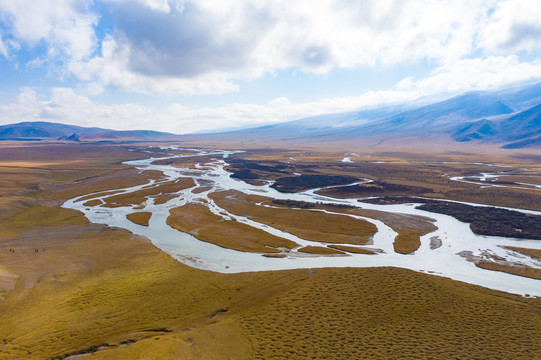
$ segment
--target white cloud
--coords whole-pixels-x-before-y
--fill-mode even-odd
[[[187,94],[228,92],[236,89],[235,80],[252,79],[284,69],[299,69],[306,72],[325,73],[335,68],[406,64],[424,61],[440,66],[451,65],[477,51],[484,52],[487,57],[493,52],[501,54],[502,45],[532,51],[541,48],[541,36],[534,36],[540,21],[537,10],[541,5],[538,1],[514,0],[410,0],[373,0],[360,2],[349,0],[296,1],[270,0],[254,3],[223,0],[205,0],[180,2],[140,1],[136,7],[132,1],[114,0],[113,13],[117,14],[118,25],[114,34],[107,41],[115,45],[93,60],[94,64],[78,64],[84,74],[105,85],[114,85],[129,91],[166,93],[173,92]]]
[[[480,33],[481,46],[486,50],[498,53],[505,53],[511,51],[522,51],[532,52],[541,48],[541,2],[536,0],[506,0],[496,4],[494,11]]]
[[[492,56],[485,59],[467,59],[461,60],[449,65],[445,65],[434,70],[430,77],[415,81],[411,78],[407,78],[400,82],[397,87],[406,91],[414,91],[424,95],[447,93],[454,93],[473,90],[486,90],[495,89],[510,83],[537,79],[541,78],[541,61],[537,60],[533,62],[520,62],[516,55],[510,55],[505,57],[501,56]]]
[[[117,129],[148,128],[148,120],[152,115],[150,110],[142,106],[130,104],[110,105],[102,105],[93,103],[89,98],[76,93],[70,88],[52,88],[50,98],[40,98],[32,88],[22,88],[16,102],[10,104],[0,105],[0,123],[6,124],[24,121],[47,121],[87,126],[94,126]]]
[[[128,45],[109,36],[102,43],[102,57],[95,57],[86,62],[73,61],[68,66],[71,72],[84,81],[91,82],[93,89],[109,85],[131,92],[154,94],[180,93],[188,95],[199,94],[219,94],[238,90],[238,86],[229,80],[226,76],[209,74],[199,77],[196,82],[191,79],[180,78],[164,75],[152,75],[131,71],[129,67],[129,59],[132,51]]]
[[[532,80],[541,78],[541,61],[527,62],[520,62],[515,55],[503,57],[489,57],[485,59],[467,59],[437,68],[430,76],[420,79],[408,77],[397,83],[394,88],[380,91],[368,91],[357,96],[326,98],[304,103],[293,103],[285,97],[276,98],[265,104],[237,104],[215,107],[193,107],[174,104],[166,108],[157,108],[131,104],[104,105],[94,103],[86,96],[81,95],[69,88],[54,88],[48,98],[38,97],[33,89],[23,88],[17,100],[13,104],[0,105],[0,123],[4,124],[22,121],[51,121],[75,124],[85,126],[97,126],[116,129],[145,129],[150,127],[155,130],[183,133],[209,129],[243,126],[254,126],[296,119],[321,114],[351,111],[381,105],[402,103],[416,100],[422,97],[446,94],[450,96],[466,91],[494,89],[516,81]],[[101,90],[90,87],[84,90],[89,94]]]
[[[86,96],[77,93],[69,88],[54,88],[48,98],[39,98],[33,89],[26,88],[22,89],[17,101],[11,104],[0,105],[0,124],[6,124],[22,121],[50,121],[74,124],[84,126],[96,126],[115,129],[149,129],[179,133],[186,133],[202,130],[237,127],[248,127],[291,120],[314,115],[352,111],[381,105],[405,103],[436,94],[450,96],[472,90],[482,90],[498,88],[515,81],[521,81],[541,78],[541,61],[527,63],[518,61],[516,55],[505,57],[490,57],[484,60],[476,59],[458,61],[453,65],[445,65],[435,70],[430,76],[418,80],[408,77],[397,83],[394,88],[380,91],[368,91],[357,96],[326,98],[304,103],[293,103],[285,97],[276,98],[265,104],[236,104],[214,107],[195,107],[173,104],[165,108],[157,108],[131,104],[104,105],[94,103]]]
[[[1,36],[0,39],[0,55],[1,55],[6,58],[8,57],[8,49],[7,47],[2,40]]]
[[[509,58],[513,51],[524,51],[535,54],[541,50],[541,3],[537,0],[330,0],[310,1],[264,0],[253,2],[224,0],[100,0],[100,7],[91,7],[97,0],[0,0],[0,24],[4,32],[0,38],[0,55],[7,57],[18,51],[17,46],[45,45],[48,52],[28,62],[27,66],[60,65],[84,84],[90,95],[113,86],[127,92],[158,94],[219,94],[239,90],[239,80],[251,80],[286,69],[324,74],[335,68],[407,65],[423,62],[444,72],[434,74],[435,79],[454,72],[459,75],[454,86],[451,78],[445,80],[450,89],[461,87],[457,80],[468,82],[474,87],[487,82],[470,70],[473,80],[463,74],[469,73],[468,66],[497,66],[486,59]],[[100,28],[100,14],[92,12],[104,7],[112,15],[111,29]],[[414,86],[437,87],[436,83],[417,83],[412,79],[399,84],[398,89]],[[95,28],[109,33],[99,39]],[[512,80],[505,68],[498,68],[508,80]],[[513,61],[498,63],[515,68]],[[523,73],[534,70],[523,66],[519,70]],[[486,60],[475,59],[479,54]]]
[[[61,0],[21,1],[0,0],[1,21],[8,26],[9,36],[30,46],[43,42],[47,44],[49,58],[60,59],[80,80],[102,86],[114,86],[129,92],[199,94],[217,94],[237,90],[236,81],[254,79],[285,69],[296,69],[307,72],[324,73],[336,68],[406,64],[423,61],[440,66],[450,65],[479,51],[486,57],[511,50],[538,51],[541,47],[541,17],[541,2],[534,0],[386,0],[355,1],[351,0],[292,1],[280,0],[263,0],[256,2],[242,2],[231,0],[133,0],[103,0],[115,19],[113,28],[105,38],[97,39],[94,30],[100,16],[89,11],[92,1]],[[6,55],[10,48],[0,41],[0,54]]]
[[[8,35],[30,47],[43,43],[47,45],[48,56],[56,60],[66,56],[70,59],[81,60],[91,55],[97,45],[93,26],[97,24],[97,16],[87,12],[90,0],[79,1],[75,0],[42,0],[38,1],[26,0],[0,0],[0,19]]]
[[[383,1],[377,0],[358,2],[348,0],[300,1],[272,0],[253,3],[222,0],[189,1],[173,8],[168,2],[113,0],[112,8],[117,20],[117,31],[104,41],[101,55],[86,63],[72,64],[71,69],[81,78],[119,87],[126,90],[151,93],[172,91],[186,94],[227,92],[235,89],[234,80],[255,78],[284,69],[295,68],[309,72],[324,73],[336,67],[351,68],[361,65],[392,65],[413,62],[426,59],[440,63],[456,60],[472,51],[478,16],[487,10],[486,1]]]

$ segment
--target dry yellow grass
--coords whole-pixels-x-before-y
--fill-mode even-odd
[[[90,200],[83,203],[84,206],[91,207],[100,205],[104,202],[102,200],[98,199],[93,199],[95,200]]]
[[[190,178],[180,178],[176,180],[159,183],[133,192],[111,196],[105,199],[106,204],[103,206],[109,207],[113,207],[131,205],[139,205],[145,201],[149,196],[156,196],[174,193],[195,186],[195,182]],[[160,201],[164,201],[163,197]]]
[[[136,224],[144,226],[149,226],[149,221],[153,213],[149,212],[133,212],[135,213],[128,214],[126,215],[127,219],[131,221]]]
[[[432,219],[418,216],[404,214],[390,213],[381,211],[361,209],[318,204],[313,209],[322,209],[333,212],[339,213],[352,214],[379,220],[391,228],[398,233],[394,240],[393,246],[395,252],[403,254],[408,254],[418,249],[421,244],[420,237],[438,229],[432,222]],[[277,205],[277,207],[285,208],[285,205]],[[264,202],[270,204],[268,200]],[[276,204],[271,205],[276,206]]]
[[[367,249],[350,246],[340,245],[328,245],[329,248],[335,249],[351,253],[362,254],[372,255],[377,254],[377,253],[371,250]]]
[[[194,188],[192,191],[192,193],[197,194],[207,191],[212,189],[212,187],[204,186],[199,186],[201,187]]]
[[[109,149],[88,154],[64,148],[46,154],[70,154],[72,160],[94,162],[97,167],[85,170],[59,167],[51,170],[25,169],[27,176],[23,179],[18,175],[2,176],[0,187],[21,192],[0,199],[1,210],[0,261],[3,270],[18,277],[14,289],[3,291],[4,300],[0,301],[0,359],[49,359],[87,351],[109,344],[88,358],[105,359],[383,359],[541,359],[541,300],[507,294],[435,276],[393,268],[291,270],[227,275],[198,270],[184,266],[142,239],[122,230],[91,224],[78,212],[59,208],[55,198],[61,199],[73,193],[83,194],[104,175],[117,172],[119,158],[106,157]],[[73,186],[80,180],[81,190]]]
[[[4,300],[6,295],[7,295],[13,290],[14,290],[19,277],[18,275],[9,272],[1,268],[0,269],[0,301]]]
[[[188,331],[161,334],[157,336],[141,340],[127,346],[113,348],[98,352],[92,355],[92,359],[122,360],[133,359],[208,360],[252,359],[251,344],[239,326],[232,321],[225,320],[218,323],[213,323]],[[235,351],[230,351],[234,345]]]
[[[54,206],[54,207],[42,205],[34,205],[16,214],[9,219],[3,222],[3,226],[7,228],[24,230],[30,223],[34,226],[45,226],[51,224],[58,226],[67,225],[85,225],[90,224],[88,220],[78,212],[75,211]]]
[[[117,193],[121,191],[119,190],[115,190],[117,191],[107,191],[99,192],[79,198],[76,202],[80,202],[88,200],[90,201],[94,201],[98,199],[95,199],[95,198],[112,195]],[[93,199],[95,200],[90,200]]]
[[[527,255],[534,258],[541,259],[541,250],[536,249],[532,249],[517,247],[506,246],[505,248],[511,250]]]
[[[534,184],[541,185],[541,173],[537,172],[534,176],[529,176],[511,175],[503,176],[499,177],[499,180],[503,181],[520,182],[518,183]],[[521,186],[519,185],[517,184],[517,186]]]
[[[408,254],[413,252],[418,249],[421,244],[420,237],[438,229],[431,221],[431,219],[417,216],[404,214],[388,213],[381,211],[357,209],[339,209],[339,211],[354,214],[379,220],[391,228],[398,233],[393,242],[393,247],[395,252],[403,254]]]
[[[536,358],[541,355],[541,350],[538,345],[540,339],[539,300],[531,300],[486,290],[479,287],[455,282],[448,279],[426,276],[406,270],[391,268],[371,269],[316,269],[303,281],[297,283],[241,319],[241,323],[250,335],[254,349],[254,359],[475,359]]]
[[[299,249],[297,250],[300,252],[312,254],[329,255],[344,255],[344,252],[327,247],[319,246],[306,246]]]
[[[269,198],[261,197],[248,197],[242,193],[235,191],[224,191],[213,193],[209,195],[219,206],[234,214],[246,216],[254,220],[293,234],[301,238],[313,241],[335,243],[366,244],[377,231],[376,226],[363,220],[358,220],[347,216],[302,210],[288,209],[275,209],[257,205],[256,203]]]
[[[52,241],[52,234],[42,234],[48,242],[36,240],[28,245],[19,244],[11,258],[0,259],[21,276],[20,284],[0,305],[1,314],[0,333],[3,341],[0,345],[0,358],[13,359],[45,359],[81,351],[105,343],[118,346],[123,341],[138,340],[159,335],[160,331],[152,330],[163,328],[181,330],[205,322],[213,312],[227,304],[227,296],[220,290],[230,287],[212,275],[186,268],[159,251],[148,243],[132,239],[125,232],[109,231],[84,232],[65,234],[61,241]],[[46,248],[34,254],[33,249],[39,243]],[[234,288],[229,288],[230,295],[234,294]]]
[[[284,254],[276,254],[271,253],[269,254],[264,254],[261,256],[272,258],[284,258],[287,256]]]
[[[379,219],[398,233],[393,242],[393,247],[395,252],[403,254],[408,254],[417,250],[421,244],[420,237],[438,229],[429,219],[403,214],[398,214],[382,213],[379,214],[373,217]]]
[[[163,204],[167,202],[172,199],[176,198],[178,196],[173,194],[168,195],[166,194],[164,195],[159,195],[154,197],[154,204],[158,205]]]
[[[170,210],[170,215],[167,220],[167,224],[174,228],[191,234],[203,241],[209,242],[224,247],[241,251],[271,253],[281,252],[278,248],[285,248],[289,249],[299,246],[295,242],[275,236],[245,224],[234,221],[228,221],[224,220],[219,216],[214,214],[205,206],[197,204],[188,204],[183,206]]]
[[[161,180],[165,178],[165,177],[162,171],[156,170],[145,170],[141,172],[142,174],[143,175],[150,179],[159,180]]]
[[[479,261],[474,264],[479,267],[487,270],[498,271],[507,273],[515,275],[527,277],[541,280],[541,269],[534,268],[526,266],[510,265],[504,264],[488,261]]]
[[[394,240],[393,244],[393,248],[396,253],[405,254],[409,254],[417,250],[421,246],[420,238],[419,234],[414,232],[409,233],[405,231],[403,231],[397,235]]]

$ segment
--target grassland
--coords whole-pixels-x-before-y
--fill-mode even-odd
[[[541,240],[541,216],[533,215],[511,210],[489,207],[480,207],[454,203],[440,202],[433,202],[418,206],[417,208],[433,212],[446,214],[454,217],[463,222],[470,223],[470,228],[474,233],[483,235],[498,236],[533,239]]]
[[[276,253],[281,251],[280,248],[290,249],[299,246],[295,242],[275,236],[245,224],[235,221],[225,220],[220,216],[214,214],[205,206],[198,204],[187,204],[170,210],[170,215],[167,220],[167,224],[174,228],[191,234],[203,241],[209,242],[223,247],[241,251],[267,253]]]
[[[223,191],[210,194],[211,198],[221,207],[234,214],[248,217],[254,220],[293,234],[303,239],[320,242],[337,243],[345,243],[363,245],[377,232],[376,226],[366,221],[340,215],[292,209],[274,209],[258,205],[256,201],[239,192],[233,191]],[[268,198],[259,197],[259,200]]]
[[[149,178],[120,164],[121,160],[142,156],[119,147],[97,146],[17,144],[15,148],[1,148],[0,159],[5,163],[11,157],[19,163],[0,166],[0,285],[0,359],[51,359],[73,354],[93,353],[90,359],[398,359],[449,359],[466,358],[489,359],[533,359],[541,357],[541,300],[503,293],[431,275],[393,268],[310,269],[225,275],[189,268],[160,251],[147,241],[126,231],[89,223],[80,213],[58,207],[63,201],[76,195],[114,189],[125,184],[145,184]]]
[[[535,307],[523,306],[527,301],[481,292],[478,287],[455,283],[447,279],[432,277],[425,278],[406,270],[390,268],[375,269],[333,269],[312,271],[306,280],[298,283],[241,320],[243,325],[254,337],[253,342],[255,359],[323,359],[340,358],[363,359],[506,359],[537,358],[541,351],[536,344],[540,325],[535,319],[517,320],[526,316],[537,316]],[[511,344],[502,339],[514,338]]]
[[[393,229],[397,234],[393,243],[393,247],[395,252],[403,254],[408,254],[413,252],[421,246],[420,237],[431,232],[437,230],[436,226],[432,224],[432,220],[428,218],[424,218],[405,214],[397,214],[371,210],[338,208],[331,206],[324,206],[324,207],[342,212],[358,215],[371,218],[382,221],[385,224]]]
[[[541,269],[534,268],[526,266],[522,266],[513,264],[505,264],[489,261],[478,261],[475,265],[479,267],[487,270],[498,271],[520,276],[532,278],[536,279],[541,280]]]
[[[541,250],[534,249],[530,249],[518,247],[509,247],[511,246],[505,248],[515,251],[534,258],[541,259]]]
[[[344,245],[328,245],[329,248],[338,250],[351,253],[362,254],[373,255],[378,253],[368,249],[367,249]]]
[[[276,180],[287,175],[294,177],[294,173],[305,175],[321,175],[344,176],[371,179],[375,182],[347,187],[338,187],[321,190],[317,193],[333,197],[412,196],[421,196],[439,199],[447,199],[499,206],[522,208],[541,211],[541,191],[529,188],[484,187],[477,184],[462,183],[450,180],[451,176],[464,176],[486,172],[490,173],[495,171],[494,167],[487,164],[494,162],[505,162],[506,167],[496,168],[523,175],[523,167],[530,168],[529,175],[539,174],[538,158],[532,154],[534,149],[527,153],[502,152],[496,149],[475,149],[470,152],[445,152],[440,149],[428,151],[405,151],[401,153],[360,148],[354,145],[346,151],[353,151],[360,155],[352,158],[356,163],[344,163],[337,161],[344,156],[344,150],[321,150],[319,145],[313,145],[310,150],[297,151],[277,149],[270,150],[249,150],[245,153],[232,155],[230,171],[243,170],[246,165],[246,161],[255,181],[262,179]],[[235,163],[235,159],[243,159]]]
[[[280,207],[291,207],[303,209],[318,209],[338,213],[343,213],[356,215],[370,218],[382,221],[385,224],[393,229],[397,234],[393,243],[394,251],[403,254],[408,254],[418,249],[421,244],[420,237],[438,229],[432,223],[433,219],[403,214],[398,214],[372,210],[360,209],[352,206],[321,203],[317,204],[300,201],[277,200],[263,202],[265,203]],[[338,249],[334,245],[332,248]]]
[[[144,226],[149,226],[149,221],[153,213],[149,212],[135,212],[126,215],[127,219],[135,223],[136,224]]]
[[[330,247],[316,246],[306,246],[301,248],[297,251],[304,253],[312,254],[325,255],[344,255],[344,252],[334,249]]]
[[[106,203],[104,206],[109,207],[114,207],[130,205],[136,206],[145,202],[148,197],[153,197],[162,196],[157,200],[160,202],[165,202],[169,199],[171,199],[171,194],[195,186],[193,179],[189,178],[181,178],[176,180],[157,183],[136,191],[125,194],[121,194],[110,196],[105,199]]]

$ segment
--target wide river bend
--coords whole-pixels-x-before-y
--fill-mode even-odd
[[[394,266],[446,277],[465,282],[521,295],[541,296],[541,281],[534,279],[479,268],[458,253],[471,252],[473,257],[488,254],[503,258],[511,262],[541,269],[541,261],[506,249],[503,246],[514,246],[541,250],[541,241],[476,235],[470,229],[469,224],[463,223],[450,216],[415,209],[416,204],[382,205],[362,203],[355,199],[336,199],[314,194],[315,189],[293,194],[277,192],[267,184],[262,186],[251,185],[234,178],[224,169],[228,156],[237,151],[221,150],[194,150],[193,155],[173,155],[165,157],[144,159],[124,162],[141,170],[158,170],[171,180],[183,177],[192,177],[197,187],[179,191],[177,197],[159,205],[155,204],[152,199],[147,200],[143,210],[153,213],[148,227],[135,224],[127,219],[126,215],[135,211],[131,206],[120,207],[84,206],[80,199],[88,194],[68,200],[63,206],[83,212],[91,222],[122,228],[146,237],[156,246],[183,263],[197,268],[226,273],[304,268],[339,267],[363,267]],[[312,255],[293,251],[284,258],[269,258],[257,253],[240,252],[201,241],[191,235],[174,229],[165,223],[171,209],[189,203],[205,204],[214,213],[227,219],[234,219],[272,234],[292,240],[303,246],[322,244],[302,239],[280,230],[231,213],[221,208],[208,197],[209,193],[221,190],[235,190],[248,194],[262,195],[277,199],[346,204],[361,208],[396,213],[418,215],[433,218],[438,229],[422,237],[420,248],[412,254],[404,255],[393,252],[393,243],[396,233],[380,221],[362,217],[379,228],[370,245],[360,246],[380,251],[379,255],[349,254],[344,256]],[[193,157],[215,155],[212,162],[198,165],[195,169],[153,164],[155,160],[179,157]],[[119,189],[123,193],[135,192],[155,181],[151,180],[149,184]],[[432,250],[430,246],[430,238],[441,240],[441,246]],[[211,186],[210,190],[199,193],[191,192],[201,186]],[[519,211],[541,215],[539,212],[514,209]]]

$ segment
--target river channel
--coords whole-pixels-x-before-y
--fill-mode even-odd
[[[234,178],[224,169],[229,156],[238,151],[222,150],[193,150],[193,154],[163,156],[124,162],[141,170],[159,170],[170,180],[191,177],[196,183],[195,187],[179,191],[176,197],[162,204],[154,204],[153,199],[148,199],[143,209],[136,210],[151,212],[152,216],[148,227],[135,224],[127,219],[126,215],[135,211],[132,206],[115,207],[87,206],[80,199],[88,194],[68,200],[63,206],[81,211],[92,222],[127,229],[133,233],[147,237],[153,244],[179,261],[193,267],[218,272],[229,273],[307,268],[336,267],[367,267],[388,266],[399,267],[446,277],[494,289],[522,295],[541,296],[541,281],[534,279],[479,268],[459,254],[469,253],[473,256],[493,255],[514,263],[541,269],[541,261],[503,248],[507,245],[541,250],[541,241],[477,235],[470,230],[469,224],[461,222],[450,216],[414,209],[417,204],[381,205],[363,203],[355,199],[335,199],[315,194],[316,189],[291,194],[278,192],[267,184],[259,186],[249,184]],[[220,207],[209,197],[209,193],[221,190],[235,190],[247,194],[262,195],[276,199],[345,204],[364,209],[370,209],[393,213],[418,215],[434,219],[437,230],[421,237],[421,247],[413,253],[406,255],[394,253],[393,243],[396,233],[382,222],[374,219],[350,215],[370,222],[377,226],[378,231],[373,237],[371,244],[362,247],[378,251],[377,255],[354,254],[340,255],[315,255],[292,251],[283,258],[270,258],[254,253],[236,251],[201,241],[191,235],[171,228],[166,222],[170,210],[188,203],[204,204],[214,213],[228,220],[233,219],[275,235],[289,239],[302,246],[322,244],[303,239],[265,224],[261,224],[246,217],[235,215]],[[207,160],[209,155],[214,156],[213,161],[202,163],[193,168],[154,164],[153,161],[183,157],[203,157]],[[157,181],[151,179],[148,184],[120,189],[116,194],[134,192]],[[442,245],[436,248],[430,246],[431,240],[436,239]],[[541,215],[539,212],[515,209],[519,211]],[[105,199],[109,195],[100,195],[97,199]],[[201,187],[210,188],[198,194]]]

